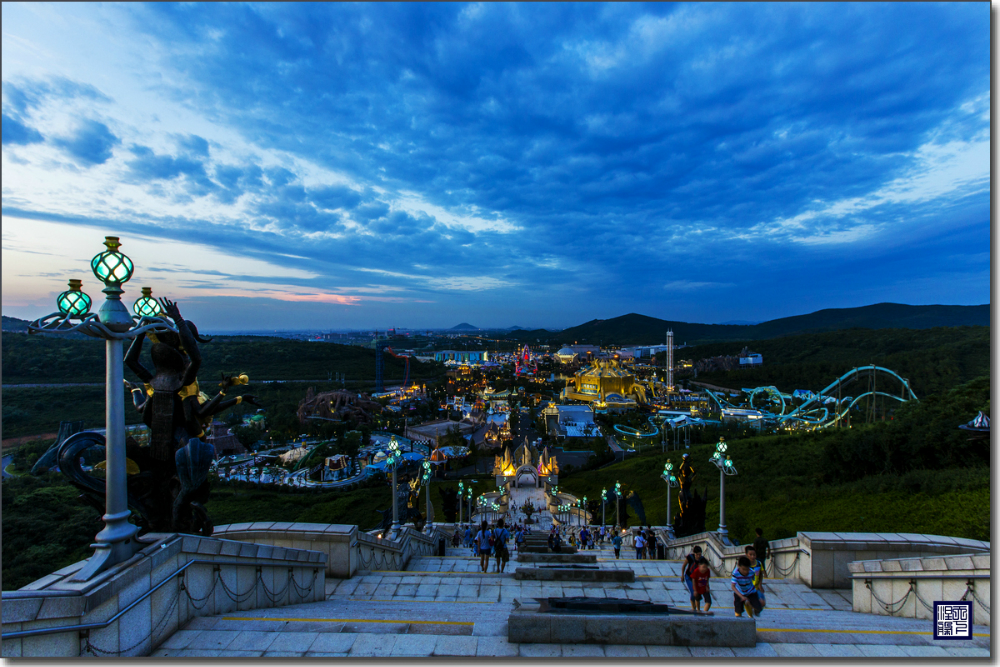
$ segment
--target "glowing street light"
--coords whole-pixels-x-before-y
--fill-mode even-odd
[[[431,509],[430,490],[431,476],[431,465],[430,461],[425,459],[422,464],[423,470],[422,480],[425,487],[426,497],[426,507],[427,517],[425,529],[429,529],[433,527],[433,517]]]
[[[82,291],[82,280],[70,279],[69,288],[57,297],[58,311],[31,323],[28,328],[29,333],[70,333],[79,331],[91,337],[104,339],[106,343],[106,464],[106,503],[103,518],[105,525],[95,538],[95,551],[85,566],[72,576],[71,581],[86,581],[110,567],[131,558],[140,546],[134,538],[139,528],[127,520],[131,514],[127,502],[127,470],[126,465],[123,382],[123,342],[141,334],[177,332],[176,328],[158,316],[140,316],[135,322],[121,301],[122,285],[132,277],[134,267],[132,261],[118,250],[120,243],[118,237],[107,236],[105,240],[106,249],[91,260],[92,273],[104,284],[105,300],[97,314],[90,312],[92,299]]]
[[[459,524],[463,523],[462,522],[462,516],[464,501],[464,484],[460,481],[458,484],[458,493],[457,495],[459,503]]]
[[[679,482],[676,477],[672,472],[674,467],[672,461],[668,459],[661,477],[668,485],[667,500],[667,512],[666,523],[667,535],[669,539],[674,539],[674,535],[671,516],[671,494],[670,489],[675,488],[679,486]]]
[[[720,471],[720,515],[718,532],[720,537],[724,544],[729,544],[728,535],[728,531],[725,522],[725,476],[738,474],[736,469],[732,460],[726,452],[728,447],[723,438],[719,438],[721,440],[717,443],[716,450],[710,460]]]
[[[601,495],[602,501],[602,527],[606,525],[605,516],[605,510],[608,497],[606,489],[602,489]]]
[[[392,539],[397,539],[400,528],[398,512],[397,470],[398,466],[402,459],[402,454],[395,436],[390,437],[388,456],[386,460],[386,466],[391,468],[392,474],[393,522],[392,520],[391,535]]]

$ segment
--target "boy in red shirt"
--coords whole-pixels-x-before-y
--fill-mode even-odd
[[[709,581],[711,574],[708,561],[703,557],[699,559],[697,567],[692,569],[689,576],[692,581],[693,587],[694,603],[696,612],[703,612],[709,615],[712,602],[709,586]],[[704,598],[705,604],[704,610],[701,609],[701,602]]]

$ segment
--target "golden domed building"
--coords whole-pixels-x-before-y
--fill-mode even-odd
[[[646,387],[636,381],[633,374],[614,360],[598,360],[591,365],[577,372],[574,378],[569,380],[562,394],[562,399],[583,401],[593,404],[595,408],[606,407],[614,411],[634,408],[639,404],[647,404]]]

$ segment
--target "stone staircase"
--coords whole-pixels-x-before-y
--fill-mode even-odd
[[[610,546],[582,552],[595,557],[597,567],[612,569],[628,565],[636,575],[633,583],[601,582],[517,581],[511,562],[504,574],[478,572],[479,561],[468,548],[448,548],[445,556],[414,557],[404,571],[361,573],[350,579],[328,581],[325,601],[273,609],[263,609],[194,619],[152,653],[156,657],[379,657],[478,656],[509,657],[824,657],[944,657],[989,655],[989,628],[976,626],[979,636],[970,642],[932,642],[929,622],[853,613],[849,590],[812,590],[797,582],[773,581],[767,585],[767,608],[757,623],[757,646],[748,648],[581,644],[577,643],[521,644],[508,642],[507,620],[517,601],[548,597],[612,597],[661,602],[689,609],[688,594],[679,577],[680,561],[615,559]],[[717,614],[733,615],[728,581],[714,579],[712,586]]]

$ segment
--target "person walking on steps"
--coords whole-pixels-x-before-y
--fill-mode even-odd
[[[761,616],[762,606],[756,589],[753,583],[754,574],[751,570],[750,559],[742,555],[738,560],[736,568],[732,572],[731,581],[734,594],[735,617],[742,617],[745,606],[751,615]]]
[[[696,610],[696,602],[694,589],[691,574],[698,566],[699,560],[702,559],[702,548],[696,544],[685,558],[681,573],[681,577],[682,581],[689,592],[692,609]]]
[[[757,557],[757,561],[760,563],[762,570],[766,570],[766,562],[770,556],[769,542],[763,538],[763,530],[759,527],[755,529],[756,537],[753,543],[753,546]]]
[[[611,537],[611,542],[614,549],[615,557],[616,559],[620,559],[620,552],[623,540],[620,534],[616,533]]]
[[[765,575],[763,565],[756,557],[756,552],[753,546],[749,545],[745,547],[745,556],[749,559],[751,571],[754,577],[753,582],[758,594],[759,599],[762,607],[766,606],[766,599],[763,582]]]
[[[644,535],[640,529],[640,532],[635,536],[634,545],[636,552],[636,559],[639,560],[644,558],[646,545]]]
[[[711,574],[709,563],[704,557],[699,559],[698,565],[690,575],[693,585],[693,590],[695,598],[694,603],[694,611],[711,615],[710,609],[712,604],[712,600],[709,588],[709,582]],[[701,610],[701,603],[703,599],[705,603],[705,607]]]
[[[494,539],[493,532],[489,528],[487,520],[483,520],[480,529],[475,538],[475,541],[480,559],[480,566],[483,573],[488,573],[489,561]]]
[[[509,552],[507,546],[507,542],[509,538],[509,532],[505,527],[505,520],[502,518],[498,521],[497,526],[493,531],[493,542],[496,559],[496,572],[503,573],[509,558]]]

